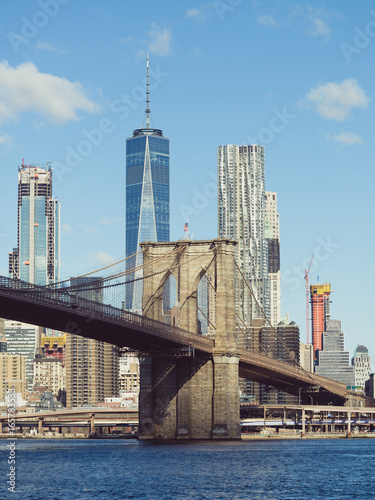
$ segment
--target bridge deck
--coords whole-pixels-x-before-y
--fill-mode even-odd
[[[143,316],[104,304],[85,299],[62,289],[50,289],[16,281],[0,276],[0,317],[43,326],[124,347],[146,352],[178,349],[188,346],[194,348],[198,355],[211,355],[214,347],[214,340],[173,326],[155,321]],[[327,393],[327,399],[339,400],[343,402],[350,396],[358,397],[358,394],[349,392],[344,384],[307,372],[299,367],[280,361],[268,356],[242,349],[240,353],[239,372],[241,377],[283,389],[295,394],[302,388],[317,387]]]

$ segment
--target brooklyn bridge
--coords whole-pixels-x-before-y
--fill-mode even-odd
[[[253,339],[245,318],[241,316],[236,300],[239,289],[256,304],[272,335],[279,342],[277,330],[271,326],[249,282],[242,274],[235,260],[235,241],[223,239],[202,241],[183,240],[175,242],[141,244],[142,264],[117,272],[107,266],[109,274],[92,284],[73,280],[45,286],[39,286],[0,276],[0,317],[22,321],[102,341],[139,352],[140,359],[139,438],[145,439],[240,439],[239,390],[239,377],[272,386],[295,395],[309,396],[318,404],[349,405],[360,398],[363,406],[372,403],[363,396],[348,391],[344,384],[310,373],[301,367],[294,353],[284,345],[288,360],[280,361]],[[200,330],[198,315],[198,286],[203,276],[207,280],[212,296],[210,311],[204,313],[211,333],[204,336]],[[124,296],[124,290],[131,285],[133,290],[142,283],[141,314],[125,310],[124,303],[115,306],[114,296]],[[175,302],[178,314],[167,323],[164,317],[166,289],[169,293],[173,282]],[[90,300],[83,295],[90,287],[105,290],[105,300]]]

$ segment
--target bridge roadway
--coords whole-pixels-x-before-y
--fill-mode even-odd
[[[66,289],[52,289],[38,286],[4,277],[0,277],[0,317],[43,326],[124,347],[128,347],[143,352],[173,351],[186,347],[193,348],[197,357],[211,356],[215,343],[212,339],[117,308],[80,297]],[[240,354],[239,373],[241,377],[282,389],[295,394],[308,393],[323,403],[344,404],[350,397],[358,399],[358,393],[348,392],[344,384],[307,372],[301,368],[249,350],[242,350]],[[373,405],[374,401],[370,399],[367,403]]]

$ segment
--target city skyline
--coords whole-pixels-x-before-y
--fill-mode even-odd
[[[235,6],[225,2],[225,10],[199,3],[191,6],[170,5],[164,10],[151,5],[145,14],[139,5],[119,6],[110,1],[105,8],[97,1],[88,5],[58,4],[59,11],[43,26],[33,21],[41,5],[25,2],[0,7],[3,54],[0,70],[1,106],[3,110],[0,126],[0,151],[5,191],[1,206],[4,215],[0,227],[0,271],[8,275],[8,253],[16,242],[15,226],[17,198],[15,183],[17,167],[23,158],[32,165],[52,161],[55,194],[62,204],[62,278],[78,275],[124,256],[124,140],[141,121],[144,113],[144,52],[150,50],[150,76],[158,126],[168,131],[173,145],[173,171],[171,175],[171,240],[183,237],[183,225],[189,216],[189,227],[198,239],[217,237],[216,149],[219,144],[261,143],[266,146],[267,190],[278,192],[278,209],[281,219],[281,315],[289,311],[290,319],[297,322],[304,339],[305,303],[303,271],[315,253],[309,282],[333,282],[332,318],[340,318],[346,335],[346,348],[352,353],[359,339],[373,354],[375,346],[371,329],[371,244],[373,236],[364,222],[373,208],[371,192],[373,146],[370,133],[373,110],[372,85],[369,70],[375,45],[371,35],[372,5],[367,1],[359,8],[346,1],[334,10],[322,2],[317,6],[297,6],[291,2],[258,4],[244,1]],[[33,96],[27,103],[17,98],[21,82]],[[348,295],[348,287],[361,290],[361,294]],[[65,94],[57,94],[58,83],[63,86]],[[239,66],[239,60],[252,62]],[[358,32],[364,32],[361,44]],[[101,33],[100,41],[93,33]],[[89,13],[90,23],[84,23]]]

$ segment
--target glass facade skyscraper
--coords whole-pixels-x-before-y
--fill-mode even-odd
[[[355,378],[354,367],[349,364],[349,352],[344,350],[344,334],[341,330],[341,321],[327,319],[325,325],[325,330],[322,335],[322,348],[316,351],[318,364],[315,367],[315,373],[322,376],[341,382],[349,386],[353,386]]]
[[[149,94],[147,85],[147,91],[146,128],[136,129],[131,137],[126,140],[126,256],[128,257],[140,251],[139,243],[146,241],[169,241],[170,233],[169,177],[170,157],[170,146],[169,139],[163,136],[162,130],[149,127]],[[142,304],[142,281],[136,281],[127,285],[126,300],[126,309],[140,312]],[[142,265],[142,253],[127,260],[127,270]],[[129,281],[142,277],[142,270],[127,275]]]
[[[39,285],[44,285],[59,281],[60,241],[60,208],[58,200],[52,198],[52,171],[50,167],[44,169],[40,167],[22,164],[18,172],[18,206],[17,247],[9,254],[9,272],[11,277]]]

